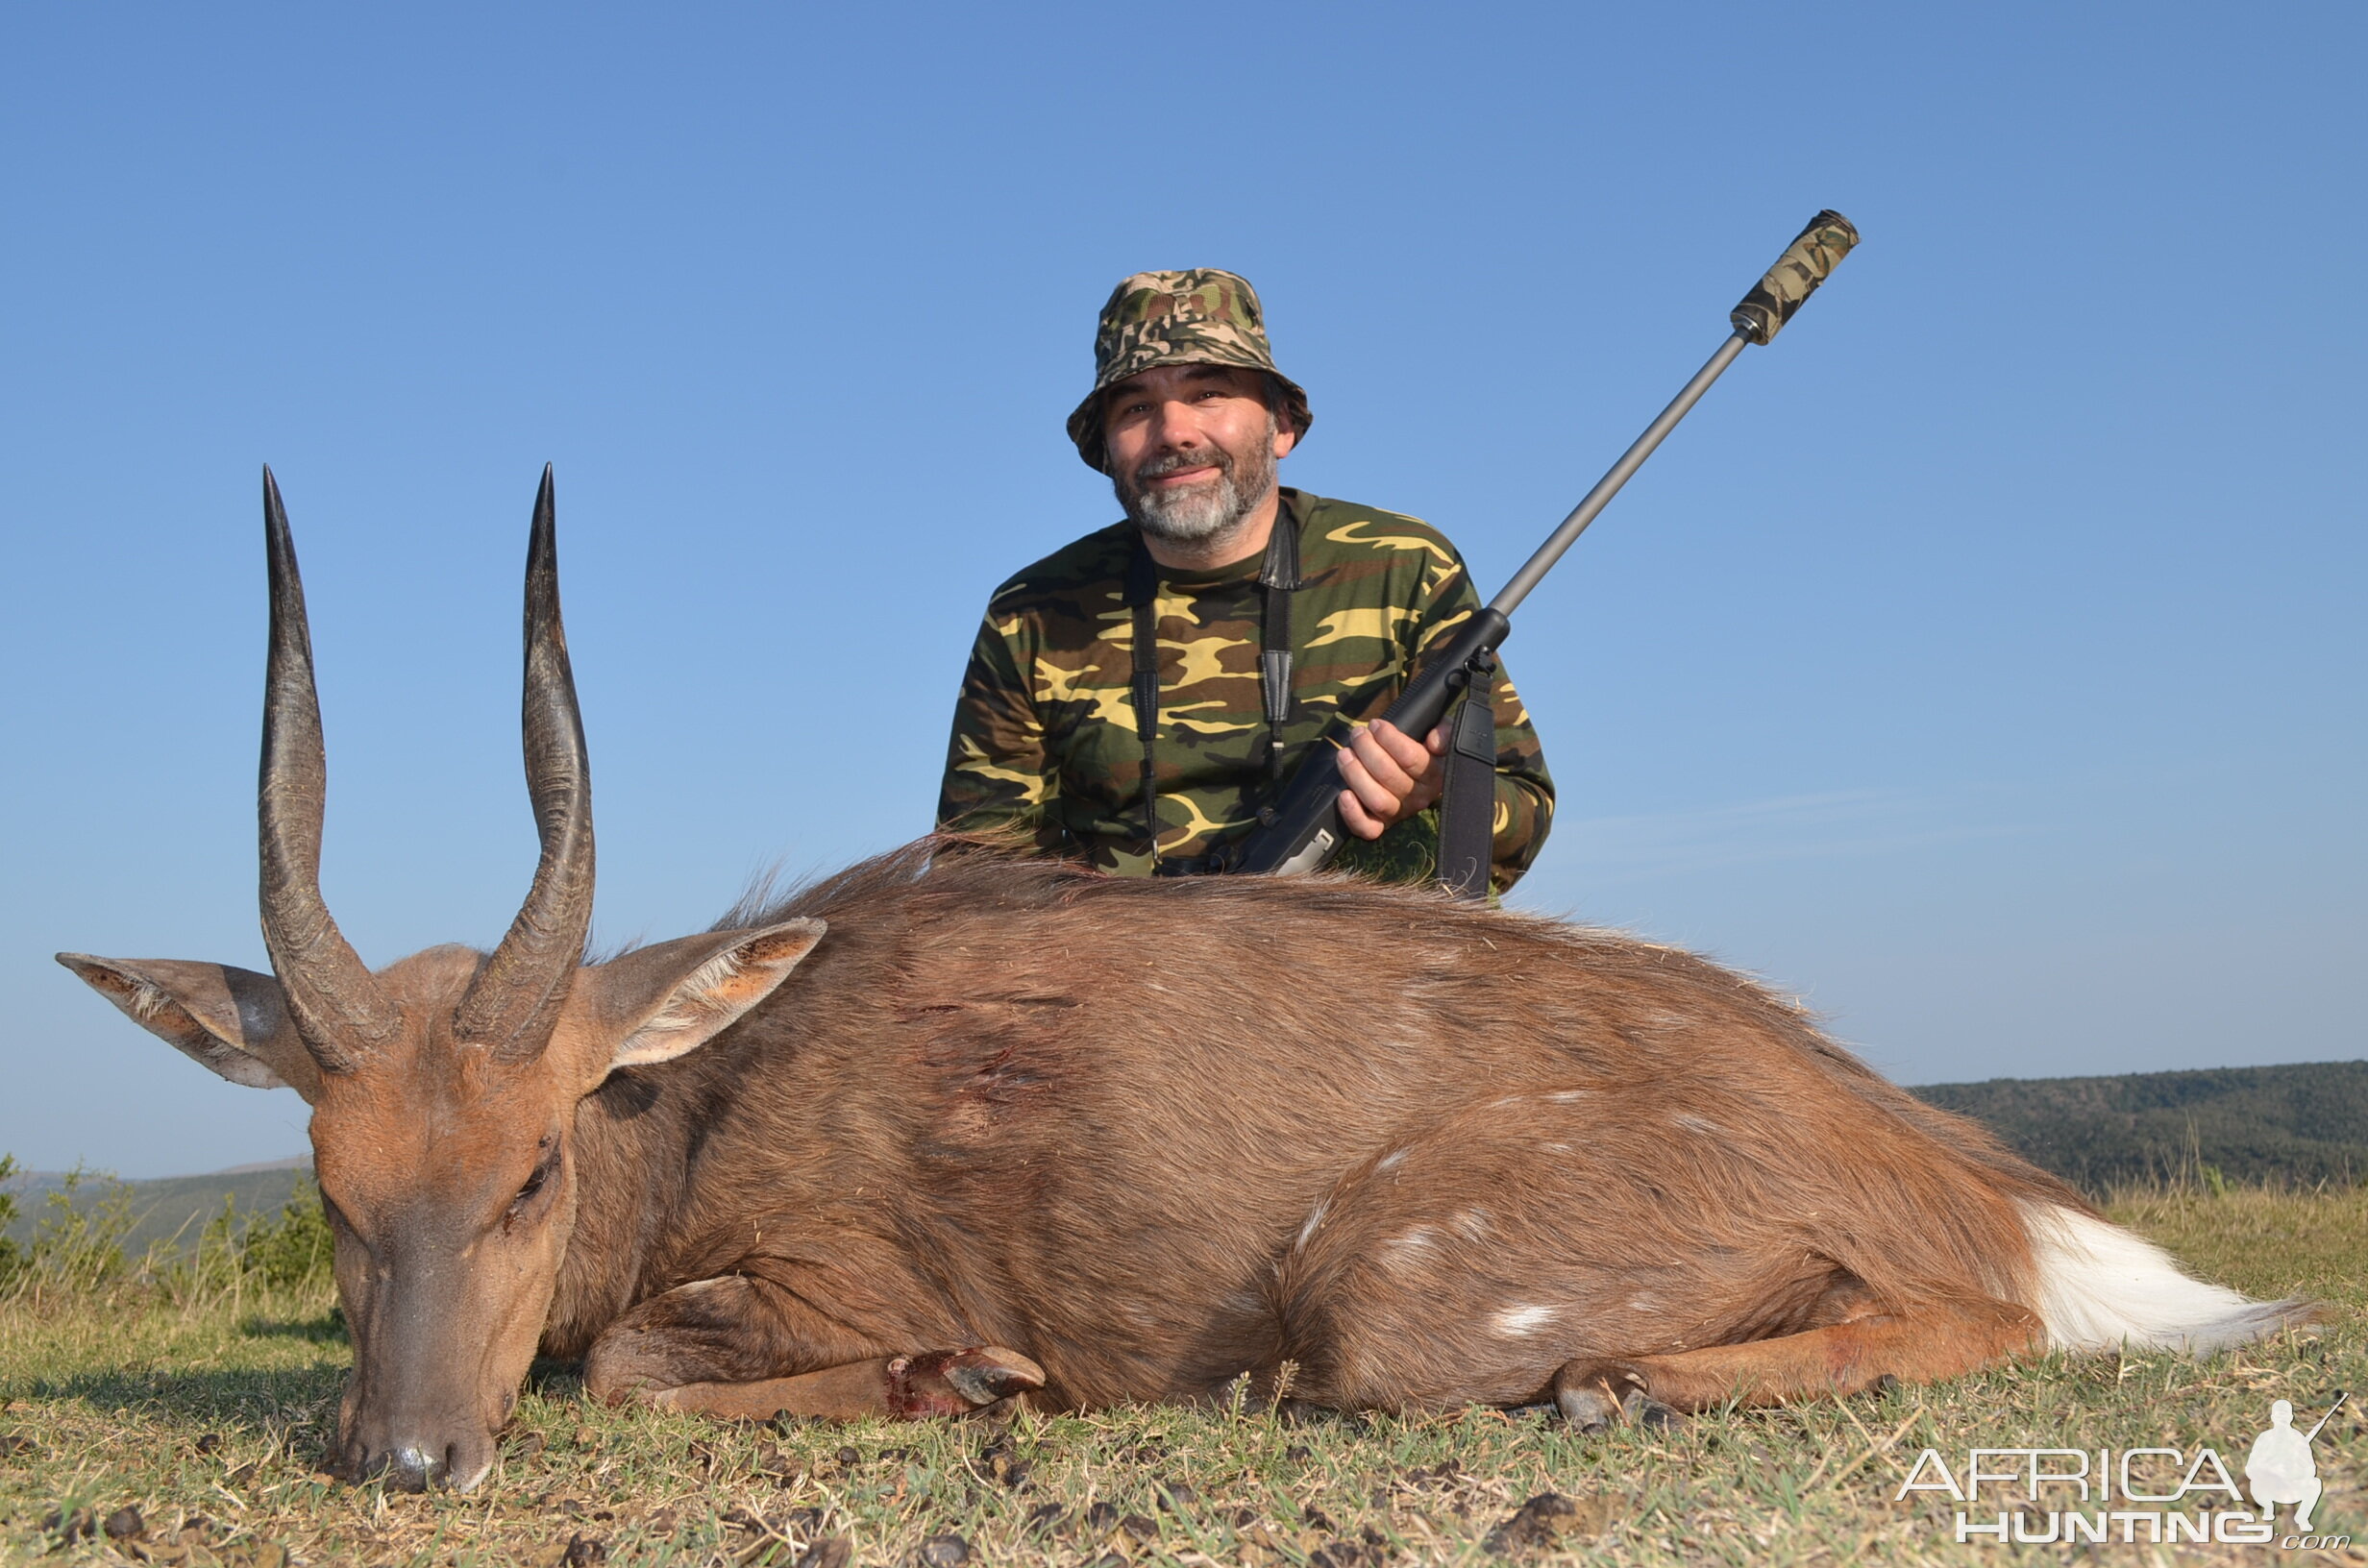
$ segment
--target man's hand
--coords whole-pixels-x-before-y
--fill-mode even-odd
[[[1377,839],[1388,827],[1421,811],[1441,796],[1444,779],[1443,754],[1449,743],[1448,725],[1443,722],[1424,741],[1417,741],[1385,721],[1377,721],[1354,732],[1336,761],[1344,787],[1338,802],[1343,821],[1351,832],[1368,841]]]

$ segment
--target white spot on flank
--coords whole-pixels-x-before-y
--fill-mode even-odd
[[[1385,1171],[1394,1169],[1405,1161],[1409,1151],[1401,1148],[1387,1155],[1378,1162],[1375,1167],[1377,1171]]]
[[[1553,1092],[1547,1095],[1547,1099],[1560,1103],[1571,1103],[1587,1097],[1593,1091],[1579,1090]]]
[[[1541,1152],[1552,1154],[1567,1154],[1571,1151],[1571,1147],[1567,1142],[1558,1141],[1551,1141],[1541,1144]]]
[[[1454,1218],[1452,1223],[1457,1231],[1468,1240],[1477,1241],[1487,1236],[1489,1213],[1483,1209],[1475,1208],[1460,1212]]]
[[[1648,1294],[1640,1294],[1631,1297],[1625,1305],[1630,1311],[1643,1312],[1654,1310],[1657,1305],[1655,1298]]]
[[[1690,1114],[1680,1113],[1672,1116],[1673,1123],[1683,1129],[1705,1135],[1716,1135],[1721,1130],[1707,1119]]]
[[[1295,1242],[1295,1250],[1305,1248],[1325,1216],[1329,1200],[1320,1200],[1303,1224]]]
[[[1550,1306],[1521,1305],[1503,1309],[1492,1319],[1494,1331],[1501,1336],[1520,1336],[1530,1335],[1554,1321],[1558,1315],[1558,1310]]]
[[[1396,1262],[1403,1263],[1431,1249],[1435,1233],[1431,1226],[1418,1225],[1399,1235],[1386,1239],[1382,1245],[1397,1256]]]

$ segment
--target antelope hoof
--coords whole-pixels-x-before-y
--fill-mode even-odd
[[[1614,1361],[1566,1364],[1557,1374],[1553,1385],[1554,1403],[1566,1421],[1578,1431],[1590,1433],[1605,1430],[1616,1420],[1627,1419],[1645,1426],[1664,1427],[1679,1424],[1676,1411],[1646,1395],[1643,1373]]]
[[[974,1347],[959,1351],[942,1351],[894,1359],[888,1365],[890,1402],[896,1415],[907,1417],[968,1414],[1042,1386],[1046,1377],[1041,1367],[1025,1357],[1000,1347]]]

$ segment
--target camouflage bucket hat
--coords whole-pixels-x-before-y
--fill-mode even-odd
[[[1096,341],[1096,379],[1093,390],[1068,419],[1067,429],[1083,460],[1098,471],[1108,472],[1101,427],[1101,397],[1110,386],[1153,367],[1187,364],[1229,365],[1264,371],[1283,394],[1281,416],[1303,434],[1313,421],[1304,391],[1274,367],[1258,297],[1246,279],[1217,268],[1138,273],[1121,282],[1101,310]]]

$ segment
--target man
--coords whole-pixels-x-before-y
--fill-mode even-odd
[[[1078,857],[1120,874],[1193,871],[1253,829],[1281,780],[1330,734],[1347,730],[1340,806],[1350,839],[1333,864],[1401,881],[1434,874],[1446,729],[1413,738],[1377,720],[1416,665],[1480,605],[1459,555],[1440,532],[1416,519],[1278,487],[1275,470],[1312,423],[1305,392],[1274,368],[1255,291],[1233,273],[1196,269],[1138,274],[1120,283],[1100,314],[1095,386],[1067,424],[1083,461],[1111,478],[1126,517],[1031,565],[995,591],[962,684],[937,817],[949,829],[1023,829],[1046,851]],[[1497,733],[1491,885],[1508,888],[1533,861],[1549,825],[1554,790],[1525,711],[1501,668],[1489,692]]]

